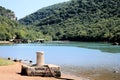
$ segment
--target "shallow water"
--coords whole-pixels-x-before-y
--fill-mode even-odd
[[[84,67],[96,67],[94,66],[101,67],[110,67],[114,69],[119,69],[120,67],[120,46],[113,46],[107,43],[94,43],[76,42],[45,42],[47,43],[39,44],[23,44],[5,45],[1,45],[0,48],[0,57],[4,57],[6,58],[10,57],[16,59],[29,60],[27,61],[32,60],[34,64],[35,62],[36,64],[36,52],[39,51],[44,51],[45,55],[45,63],[48,64],[56,64],[62,66],[62,68],[66,68],[66,71],[68,71],[72,72],[73,71],[77,73],[78,70],[78,72],[81,70],[79,70],[81,66]],[[67,69],[68,67],[68,70]]]

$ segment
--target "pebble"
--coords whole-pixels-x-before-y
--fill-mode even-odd
[[[112,73],[118,73],[120,71],[115,71]]]

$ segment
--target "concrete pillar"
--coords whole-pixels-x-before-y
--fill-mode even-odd
[[[37,64],[37,66],[44,65],[44,52],[42,51],[40,52],[36,52],[37,56],[36,66]]]

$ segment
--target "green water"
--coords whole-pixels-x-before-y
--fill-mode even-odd
[[[45,44],[50,45],[64,46],[74,46],[82,48],[95,49],[103,51],[101,52],[115,53],[120,53],[120,46],[116,45],[112,45],[111,43],[101,42],[75,42],[63,41],[65,42],[61,41],[57,41],[59,42],[56,41],[54,42],[48,42]]]

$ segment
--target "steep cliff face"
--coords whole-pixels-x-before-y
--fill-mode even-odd
[[[6,17],[12,20],[16,20],[16,18],[14,12],[8,9],[3,8],[5,7],[0,6],[0,16]]]

